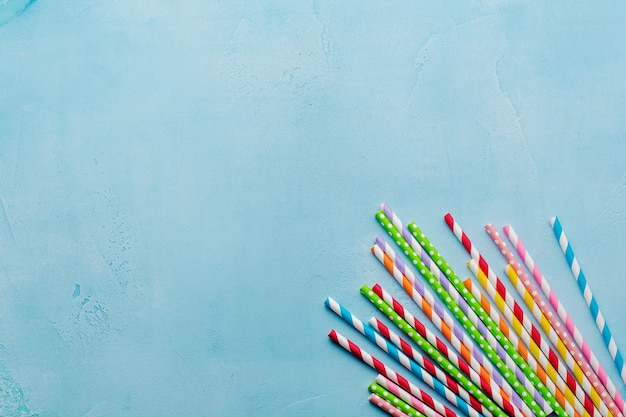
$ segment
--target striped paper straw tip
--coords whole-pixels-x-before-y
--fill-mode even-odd
[[[394,359],[427,384],[445,396],[452,395],[458,396],[457,401],[458,407],[464,402],[479,413],[488,417],[494,416],[505,417],[505,413],[471,382],[461,374],[461,379],[456,379],[438,367],[447,365],[447,360],[438,360],[442,355],[435,352],[431,349],[433,359],[438,361],[438,365],[417,351],[411,349],[411,354],[405,353],[397,348],[395,343],[382,337],[372,326],[365,324],[348,310],[331,298],[327,298],[327,304],[329,308]],[[470,409],[470,414],[474,411]],[[408,343],[404,345],[409,347]]]
[[[334,330],[332,330],[328,335],[331,340],[339,346],[367,365],[374,369],[416,397],[427,403],[431,407],[435,409],[446,417],[457,417],[457,413],[452,410],[435,399],[426,392],[413,384],[405,377],[401,375],[370,354],[348,339]],[[464,412],[466,416],[481,416],[475,410],[463,407]],[[450,403],[460,407],[463,404],[459,404],[455,397],[444,396]]]
[[[328,336],[333,342],[342,347],[356,357],[380,373],[386,376],[390,376],[388,370],[385,364],[376,358],[361,350],[361,348],[350,340],[339,334],[336,330],[332,329],[329,333]],[[403,377],[403,382],[407,384],[410,383]]]
[[[412,417],[425,417],[424,415],[407,403],[380,385],[375,382],[371,382],[368,387],[369,391],[376,394],[385,400],[388,404],[405,413]]]
[[[417,398],[399,386],[389,379],[379,373],[375,380],[375,382],[410,405],[423,414],[428,417],[442,417],[442,415],[432,407],[422,400]]]
[[[368,399],[371,403],[375,405],[389,415],[393,416],[402,417],[410,417],[410,415],[403,412],[398,408],[390,404],[377,394],[371,393]]]

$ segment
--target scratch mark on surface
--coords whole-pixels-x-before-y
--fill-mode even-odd
[[[22,144],[24,133],[24,117],[22,117],[20,122],[19,131],[16,149],[15,154],[15,159],[13,168],[13,172],[11,186],[12,189],[15,189],[15,185],[17,176],[19,162],[21,155]]]
[[[514,112],[516,117],[517,123],[521,131],[521,117],[520,113],[518,109],[510,99],[508,93],[503,90],[501,81],[500,70],[500,65],[504,58],[503,56],[496,61],[494,73],[499,93],[507,102]]]
[[[236,394],[236,375],[233,373],[231,373],[229,378],[228,389],[223,397],[224,401],[222,403],[221,411],[220,415],[226,415],[226,408],[233,400]]]
[[[248,8],[246,6],[246,10],[242,17],[240,18],[235,27],[231,35],[231,40],[236,39],[234,40],[239,40],[239,33],[241,28],[244,23],[250,21]]]
[[[321,42],[322,50],[324,54],[327,65],[332,65],[334,61],[334,54],[335,56],[334,46],[332,38],[329,33],[326,25],[324,23],[320,38]]]
[[[468,24],[494,16],[497,16],[493,13],[489,13],[482,15],[455,22],[455,25],[452,27],[459,27]]]
[[[523,128],[521,113],[517,107],[510,98],[508,93],[502,88],[501,72],[500,68],[504,58],[502,55],[495,63],[494,76],[499,94],[504,99],[506,104],[510,108],[515,120],[514,126],[514,130],[511,135],[519,136],[521,146],[524,152],[528,157],[532,167],[532,170],[530,170],[533,174],[532,178],[536,183],[537,179],[538,166],[528,145],[528,141]]]
[[[27,8],[33,4],[37,0],[31,0],[27,1],[21,8],[17,1],[13,1],[9,3],[12,0],[3,0],[0,5],[4,7],[13,6],[13,10],[8,10],[8,12],[3,18],[2,13],[0,15],[0,26],[10,22],[14,18],[22,14]],[[3,10],[0,8],[0,12]],[[17,6],[14,5],[17,4]]]
[[[335,59],[335,53],[334,42],[332,37],[328,29],[328,26],[322,17],[321,14],[319,2],[315,1],[313,4],[313,9],[314,15],[316,20],[321,24],[322,28],[320,35],[320,39],[321,47],[327,66],[333,66]]]
[[[7,215],[7,213],[3,199],[0,196],[0,208],[1,212],[0,214],[5,224],[12,243],[15,243],[15,239],[12,228],[11,223]]]
[[[420,77],[423,70],[424,66],[428,61],[428,57],[427,54],[429,49],[429,45],[433,39],[436,34],[431,32],[426,40],[418,49],[416,57],[414,66],[416,69],[416,80],[411,90],[406,107],[407,112],[408,111],[418,88],[420,83],[421,77]]]
[[[323,248],[322,249],[318,249],[314,255],[309,257],[304,261],[300,264],[294,275],[295,277],[299,277],[302,272],[306,270],[310,269],[311,265],[319,259],[323,257],[327,250]],[[310,282],[317,276],[314,276],[307,279],[306,283]],[[295,282],[295,280],[291,282]]]
[[[611,229],[613,229],[626,221],[622,215],[623,211],[624,203],[626,199],[626,172],[624,172],[619,182],[615,186],[608,197],[606,205],[600,217],[607,220],[607,224],[611,225]]]
[[[110,416],[123,417],[133,417],[133,415],[127,407],[123,407],[115,403],[108,401],[102,401],[97,404],[82,417],[106,417]]]
[[[450,154],[450,152],[447,141],[444,141],[444,147],[446,160],[447,170],[447,174],[449,178],[450,184],[452,188],[455,186],[455,181],[456,175],[454,175],[454,172],[452,168],[452,164]]]
[[[493,12],[488,14],[482,15],[457,22],[455,21],[450,24],[446,27],[440,30],[431,31],[424,43],[417,48],[417,54],[414,66],[416,69],[416,80],[411,90],[406,107],[406,111],[409,111],[420,84],[422,71],[429,60],[428,52],[433,43],[438,40],[439,37],[453,30],[468,24],[494,16]]]
[[[301,400],[295,401],[288,404],[282,409],[281,414],[287,412],[288,410],[289,409],[299,405],[325,396],[327,394],[315,394]]]

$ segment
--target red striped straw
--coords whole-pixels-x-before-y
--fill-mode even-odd
[[[541,378],[546,380],[545,384],[552,389],[558,389],[559,398],[564,398],[574,407],[576,412],[584,415],[605,416],[596,410],[590,398],[578,387],[582,399],[576,397],[572,386],[577,387],[577,383],[567,368],[563,365],[558,356],[544,339],[540,332],[523,312],[520,305],[516,303],[512,309],[506,302],[513,298],[508,291],[503,291],[504,287],[495,287],[488,279],[484,272],[480,270],[474,258],[469,263],[470,268],[506,319],[510,321],[515,332],[519,335],[520,339],[513,333],[508,334],[509,339],[515,342],[521,355],[528,358],[528,363],[537,366]],[[503,321],[498,324],[503,328],[508,328],[507,323]],[[497,314],[494,309],[490,314]],[[565,374],[564,378],[559,372]],[[533,356],[528,356],[529,351]],[[528,350],[524,344],[528,345]]]
[[[380,374],[376,378],[376,382],[390,392],[410,405],[423,414],[428,417],[443,417],[443,416],[425,403],[397,385],[393,381]]]
[[[443,371],[440,366],[421,353],[412,351],[412,358],[396,348],[394,344],[375,331],[372,327],[365,324],[348,310],[329,296],[325,303],[330,309],[369,339],[390,356],[432,388],[448,398],[457,397],[454,403],[460,409],[468,412],[471,417],[492,417],[496,415],[490,411],[489,404],[480,401],[474,387],[464,387],[451,375]],[[460,405],[466,402],[466,408]],[[500,410],[500,415],[504,413]]]
[[[441,414],[445,417],[460,417],[457,413],[434,398],[424,391],[413,384],[407,379],[367,352],[363,350],[356,344],[334,330],[327,335],[335,343],[349,352],[364,363],[376,370],[382,375],[386,377]]]
[[[383,411],[389,415],[393,416],[402,417],[411,417],[402,411],[397,407],[391,404],[384,399],[378,395],[373,392],[369,397],[370,402],[378,407]]]
[[[514,286],[523,299],[530,310],[572,371],[574,376],[591,398],[595,395],[599,395],[601,399],[611,412],[618,417],[623,417],[622,411],[617,406],[591,367],[584,359],[580,351],[558,318],[546,303],[538,289],[526,273],[524,269],[493,225],[486,225],[487,232],[509,264],[508,268],[512,268],[519,279],[515,280]],[[509,276],[513,274],[508,270]]]
[[[404,339],[390,329],[379,320],[373,317],[368,323],[384,337],[400,348],[408,356],[413,358],[420,353],[415,349]],[[488,395],[493,399],[494,392],[491,385],[485,379],[481,377],[464,362],[464,370],[461,372],[470,371],[466,375],[484,391]],[[499,386],[494,395],[498,396],[498,400],[493,400],[500,405],[508,415],[512,414],[517,417],[521,417],[525,415],[507,399],[503,399],[500,395]],[[441,350],[439,353],[445,355]],[[426,348],[422,346],[423,350]],[[411,323],[407,323],[412,326]],[[499,401],[503,403],[501,405]],[[532,415],[531,413],[528,417]]]
[[[444,218],[447,224],[459,241],[474,260],[478,267],[487,277],[498,293],[513,311],[524,327],[533,337],[533,341],[538,342],[540,349],[533,348],[529,349],[533,355],[528,357],[528,363],[539,375],[544,377],[544,384],[554,392],[560,391],[565,394],[564,398],[578,411],[583,411],[582,406],[586,412],[595,417],[605,417],[608,413],[601,413],[594,408],[594,403],[584,390],[577,384],[575,379],[561,363],[556,353],[546,354],[541,348],[551,349],[538,330],[525,315],[522,308],[517,303],[497,276],[460,226],[449,212]],[[509,338],[513,344],[522,345],[520,341],[511,333]],[[496,303],[501,310],[504,305]],[[518,327],[513,327],[517,331],[523,331]],[[551,367],[558,372],[550,372]],[[545,374],[551,378],[545,378]],[[565,401],[561,405],[565,407]],[[599,404],[604,405],[600,400]]]
[[[539,350],[536,344],[527,332],[522,337],[525,343],[529,345],[529,349],[523,344],[511,330],[507,322],[496,312],[488,298],[479,291],[478,287],[474,286],[470,278],[464,281],[464,285],[468,288],[474,297],[479,300],[480,304],[487,313],[493,317],[498,317],[498,321],[494,319],[505,336],[514,341],[520,356],[529,362],[533,358],[529,356],[529,350]],[[576,408],[573,408],[569,401],[566,402],[564,393],[558,388],[551,384],[551,390],[553,391],[559,402],[563,404],[569,414],[578,417],[584,415],[589,417],[589,414],[577,400],[570,391],[568,399],[575,402]],[[494,300],[497,306],[507,308],[503,300],[493,287],[487,280],[483,272],[479,270],[474,260],[472,260],[471,265],[472,271],[480,276],[481,284],[486,285],[486,290]],[[511,323],[513,328],[518,331],[523,328],[520,322],[510,309],[502,313]],[[537,369],[538,376],[543,380],[547,380],[547,372],[556,372],[552,366],[550,371],[545,371],[543,366]]]
[[[472,305],[478,302],[467,292],[460,280],[418,227],[413,222],[405,228],[393,212],[385,205],[382,211],[377,212],[377,219],[415,265],[431,287],[439,294],[441,299],[461,322],[463,326],[479,344],[486,354],[490,354],[495,366],[503,371],[503,375],[520,394],[529,407],[540,415],[554,411],[561,417],[565,417],[567,413],[528,365],[516,352],[514,348],[498,328],[493,327],[491,318],[486,316],[483,310]],[[544,410],[536,410],[539,406]]]
[[[582,354],[610,395],[615,401],[619,410],[623,413],[625,407],[624,400],[617,388],[588,344],[575,324],[573,320],[551,287],[548,281],[539,268],[515,231],[511,225],[505,225],[503,230],[515,248],[519,256],[523,261],[547,299],[560,319],[560,326],[564,325],[569,334],[576,344],[580,349],[578,352]],[[573,356],[580,360],[578,353]],[[559,325],[556,325],[558,331]]]

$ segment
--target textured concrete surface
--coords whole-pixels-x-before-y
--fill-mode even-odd
[[[325,336],[332,327],[357,340],[372,353],[381,354],[322,306],[329,294],[366,320],[375,312],[357,293],[361,284],[379,281],[400,297],[400,293],[368,250],[380,230],[372,215],[384,200],[406,221],[416,221],[460,274],[468,277],[467,256],[441,219],[450,210],[499,271],[502,261],[482,227],[512,223],[624,393],[550,229],[548,218],[558,214],[618,343],[626,350],[624,289],[626,217],[626,48],[626,7],[623,2],[548,4],[537,1],[403,2],[153,1],[29,1],[0,0],[0,412],[2,416],[83,417],[236,416],[373,416],[381,413],[367,402],[367,385],[376,375],[333,345]]]

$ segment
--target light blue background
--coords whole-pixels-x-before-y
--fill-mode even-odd
[[[381,414],[367,402],[367,385],[376,374],[330,343],[326,335],[332,327],[353,338],[374,354],[382,355],[322,306],[329,294],[366,320],[374,311],[358,293],[360,285],[378,281],[400,297],[400,292],[368,250],[380,230],[372,215],[386,200],[406,222],[416,220],[459,273],[465,276],[467,256],[441,219],[450,210],[498,271],[503,263],[482,228],[486,223],[513,224],[620,388],[625,393],[569,272],[547,221],[558,214],[621,349],[626,349],[624,274],[626,267],[626,166],[626,6],[620,1],[549,4],[539,1],[402,2],[154,1],[37,1],[15,16],[17,0],[0,3],[0,411],[3,416],[155,417],[160,416],[372,416]]]

